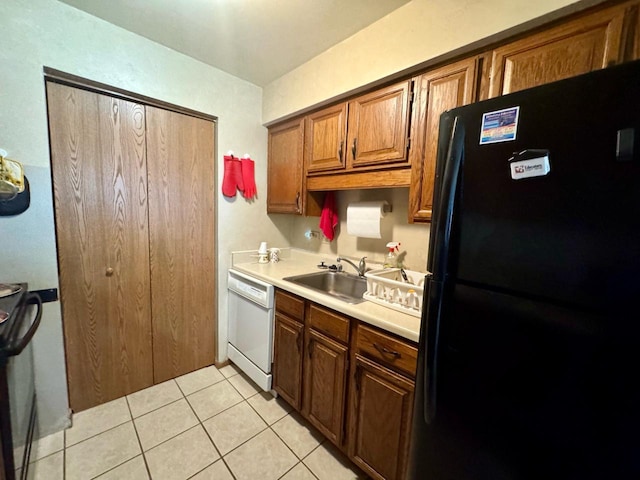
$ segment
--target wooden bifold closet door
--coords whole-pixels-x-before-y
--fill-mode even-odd
[[[48,82],[47,89],[60,287],[62,306],[70,404],[75,412],[109,401],[153,384],[148,227],[145,115],[144,106],[126,101],[54,83]]]
[[[215,294],[214,269],[214,203],[215,199],[214,170],[214,128],[212,122],[153,107],[147,107],[150,251],[154,358],[154,382],[158,383],[214,363]]]
[[[215,349],[215,199],[214,154],[215,124],[210,121],[48,81],[47,90],[59,271],[70,402],[72,409],[77,412],[214,363]]]

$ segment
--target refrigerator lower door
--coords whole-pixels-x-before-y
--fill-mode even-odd
[[[637,332],[613,332],[605,327],[605,317],[458,284],[453,288],[450,308],[441,324],[439,347],[437,411],[430,422],[415,422],[413,431],[412,478],[435,480],[528,480],[551,479],[576,480],[612,478],[621,479],[640,478],[640,460],[635,453],[640,448],[638,407],[640,398],[636,369],[640,362],[640,353],[634,346]],[[424,372],[420,361],[416,396],[423,396]]]

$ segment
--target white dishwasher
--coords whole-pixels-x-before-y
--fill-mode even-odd
[[[258,385],[265,391],[271,390],[272,384],[271,363],[272,365],[274,324],[274,286],[230,268],[228,272],[228,357]]]

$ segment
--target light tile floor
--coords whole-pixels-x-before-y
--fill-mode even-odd
[[[32,461],[28,478],[38,480],[149,480],[226,480],[230,479],[289,480],[352,480],[361,475],[348,459],[283,401],[263,392],[232,364],[219,370],[214,365],[73,415],[73,428],[40,439],[32,448]]]

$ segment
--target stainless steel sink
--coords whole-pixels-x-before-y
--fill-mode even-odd
[[[348,303],[355,304],[363,302],[363,295],[367,289],[367,284],[366,279],[343,272],[327,271],[322,271],[313,273],[288,277],[283,279],[297,284],[337,298]]]

